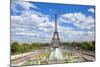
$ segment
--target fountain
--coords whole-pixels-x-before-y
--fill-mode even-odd
[[[50,54],[49,59],[52,61],[59,62],[64,60],[62,50],[61,52],[61,48],[56,48],[52,50]]]

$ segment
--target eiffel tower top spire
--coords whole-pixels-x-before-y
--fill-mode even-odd
[[[55,14],[55,32],[57,32],[57,14]]]

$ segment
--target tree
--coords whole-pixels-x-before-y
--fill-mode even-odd
[[[19,51],[19,43],[15,42],[14,41],[11,45],[11,54],[13,54]]]

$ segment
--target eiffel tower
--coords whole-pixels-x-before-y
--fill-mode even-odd
[[[57,29],[57,15],[55,15],[55,29],[51,43],[52,44],[52,48],[56,48],[60,47],[60,40]]]

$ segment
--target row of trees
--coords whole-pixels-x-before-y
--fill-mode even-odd
[[[35,50],[45,48],[43,47],[48,47],[51,45],[48,43],[33,43],[29,44],[27,43],[23,43],[21,44],[17,42],[13,42],[11,45],[11,54],[17,54],[21,53],[28,52]],[[65,47],[68,46],[66,47],[71,47],[76,48],[77,46],[77,49],[81,50],[79,49],[91,51],[95,51],[95,41],[86,41],[84,42],[63,42],[61,45]]]
[[[82,42],[63,42],[62,44],[65,46],[76,48],[80,50],[81,49],[82,50],[95,51],[95,41],[86,41]]]
[[[17,42],[13,42],[11,45],[11,54],[17,54],[21,53],[28,52],[35,50],[44,48],[44,47],[48,46],[48,43],[42,44],[44,43],[31,43],[33,44],[23,43],[21,44]]]

